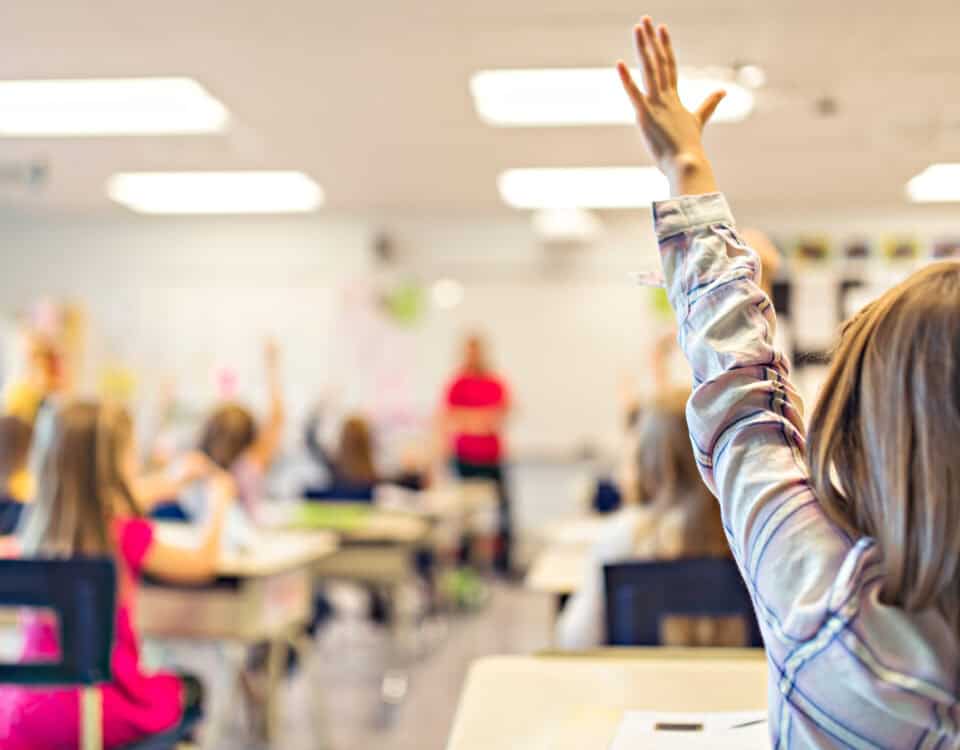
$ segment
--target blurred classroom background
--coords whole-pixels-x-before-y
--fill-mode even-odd
[[[303,434],[317,412],[319,439],[334,451],[345,419],[360,413],[369,425],[377,468],[386,476],[412,469],[422,474],[424,489],[404,492],[380,483],[359,505],[319,502],[310,523],[335,545],[297,585],[310,585],[310,617],[299,600],[292,621],[314,620],[305,646],[299,630],[273,640],[299,641],[258,685],[246,684],[258,638],[191,633],[178,619],[217,598],[200,590],[182,602],[144,586],[161,622],[143,626],[149,664],[187,666],[206,680],[211,710],[197,742],[208,747],[445,748],[469,666],[478,658],[552,650],[558,609],[590,575],[590,549],[623,493],[621,467],[633,459],[632,414],[658,396],[657,371],[682,384],[685,366],[669,347],[676,325],[662,291],[635,280],[660,267],[648,205],[664,195],[617,91],[612,61],[630,55],[629,27],[643,11],[670,22],[695,92],[719,80],[732,91],[728,110],[708,135],[719,179],[742,225],[755,228],[776,250],[771,289],[804,398],[812,404],[839,322],[921,264],[960,253],[960,165],[960,103],[946,95],[960,87],[954,4],[922,1],[906,19],[899,3],[652,2],[643,7],[622,0],[443,3],[428,0],[203,4],[174,1],[161,4],[39,2],[10,5],[0,15],[0,371],[6,411],[36,416],[30,387],[49,405],[80,396],[122,403],[131,411],[145,461],[171,466],[196,447],[205,422],[218,403],[239,402],[264,421],[273,406],[264,342],[274,345],[286,418],[257,503],[285,513],[331,473],[312,456]],[[512,525],[510,568],[497,574],[499,488],[493,482],[456,476],[441,423],[469,336],[482,336],[491,369],[506,388],[501,457]],[[599,75],[540,80],[496,72],[601,69]],[[231,555],[281,542],[251,525]],[[565,169],[639,167],[639,172],[572,173]],[[249,174],[217,176],[191,183],[193,172]],[[451,748],[474,748],[462,729]]]

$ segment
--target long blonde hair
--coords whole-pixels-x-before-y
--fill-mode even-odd
[[[363,416],[353,415],[346,419],[341,428],[337,456],[337,469],[342,475],[342,479],[350,483],[359,485],[376,484],[378,477],[373,459],[373,441],[368,421]]]
[[[139,515],[136,503],[124,475],[123,464],[133,433],[130,415],[119,407],[93,402],[80,401],[72,403],[50,416],[53,421],[44,437],[36,500],[29,514],[22,536],[22,544],[25,554],[59,557],[106,555],[116,552],[111,529],[118,500],[129,515]]]
[[[807,460],[812,484],[820,501],[831,518],[854,537],[873,537],[881,553],[885,575],[882,595],[885,602],[915,611],[936,607],[957,630],[960,626],[960,471],[957,452],[960,445],[960,263],[948,261],[929,265],[866,307],[845,326],[808,433]]]
[[[28,466],[33,429],[32,424],[16,416],[8,415],[0,418],[0,489],[4,494],[8,493],[11,480]]]
[[[637,458],[638,482],[638,498],[653,509],[661,512],[671,509],[682,509],[682,552],[685,557],[712,556],[730,556],[730,549],[723,529],[719,505],[701,479],[691,445],[685,414],[685,407],[690,391],[679,389],[661,395],[644,409],[639,427]]]

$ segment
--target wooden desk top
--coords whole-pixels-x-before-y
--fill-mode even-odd
[[[605,750],[613,740],[625,710],[680,711],[719,711],[762,710],[766,707],[767,665],[762,650],[714,650],[705,658],[701,650],[655,649],[595,651],[582,657],[492,657],[475,661],[465,684],[447,750],[488,750],[492,748],[521,748],[532,750]]]
[[[218,569],[218,576],[225,578],[247,578],[267,576],[298,568],[326,558],[336,552],[338,545],[336,534],[327,532],[311,532],[307,533],[294,531],[260,530],[256,536],[256,541],[250,549],[223,554]],[[187,547],[196,546],[198,539],[198,529],[188,524],[156,523],[157,537],[168,544]]]
[[[574,517],[551,522],[542,528],[540,535],[548,546],[569,545],[592,546],[609,522],[611,515],[594,515]]]
[[[403,513],[433,520],[447,520],[464,518],[485,508],[494,507],[497,503],[496,486],[491,482],[483,480],[475,481],[470,480],[448,484],[418,492],[414,492],[400,488],[385,487],[378,493],[375,507],[386,512]]]
[[[589,560],[589,549],[575,545],[556,545],[547,548],[537,555],[525,578],[525,586],[534,591],[556,595],[567,595],[575,593],[580,587],[584,579],[586,567]]]

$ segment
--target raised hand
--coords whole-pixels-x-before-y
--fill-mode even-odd
[[[655,29],[652,19],[647,15],[634,29],[637,55],[642,65],[644,92],[636,85],[627,66],[622,60],[617,63],[617,69],[625,90],[633,103],[644,139],[658,166],[670,180],[672,193],[676,195],[716,192],[717,187],[702,144],[702,130],[725,95],[724,91],[713,92],[693,113],[685,108],[679,98],[677,67],[670,36],[665,25]]]

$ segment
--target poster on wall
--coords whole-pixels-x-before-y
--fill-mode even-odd
[[[955,238],[948,238],[936,240],[933,244],[931,251],[931,257],[938,260],[947,259],[960,259],[960,237]]]
[[[870,260],[873,254],[873,249],[870,242],[865,238],[854,238],[845,243],[843,250],[843,257],[846,261],[855,262],[864,262]]]
[[[793,257],[795,261],[803,265],[821,265],[830,261],[832,257],[832,248],[829,238],[824,235],[801,236],[797,241],[794,250]]]
[[[899,263],[907,263],[916,261],[920,256],[920,244],[916,237],[892,235],[884,238],[881,243],[882,255],[888,262]]]

